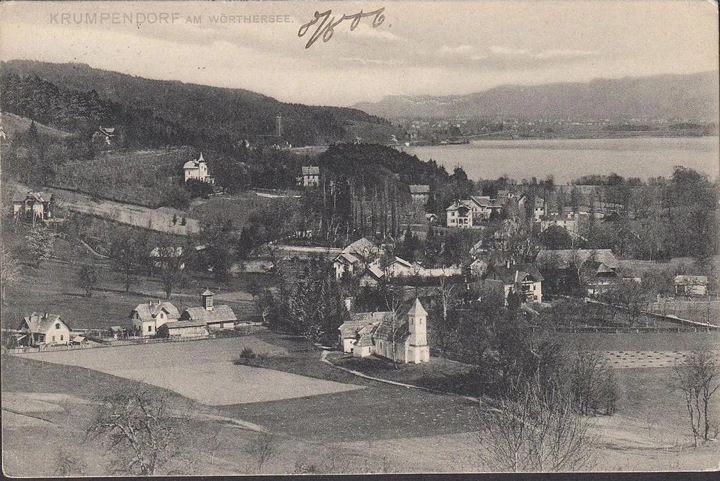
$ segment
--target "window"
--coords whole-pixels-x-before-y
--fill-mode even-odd
[[[152,332],[152,325],[148,325],[148,332]]]
[[[64,335],[60,335],[60,341],[63,341],[64,339]]]
[[[55,325],[55,329],[58,330],[60,329],[60,323],[56,323]]]
[[[52,339],[53,343],[55,340],[55,336],[53,335],[51,339]]]

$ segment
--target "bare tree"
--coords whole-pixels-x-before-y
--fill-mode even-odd
[[[274,435],[270,433],[259,433],[259,435],[252,439],[245,448],[246,452],[252,456],[256,464],[257,472],[261,472],[266,462],[276,455],[277,442]]]
[[[55,473],[57,476],[64,477],[83,475],[87,465],[84,461],[71,453],[64,448],[60,448],[55,457]]]
[[[170,299],[171,294],[178,283],[181,279],[185,266],[185,257],[186,253],[182,246],[176,246],[169,244],[159,246],[154,252],[154,256],[151,260],[159,269],[164,291],[166,295],[166,299]]]
[[[689,417],[695,448],[698,444],[698,438],[706,441],[710,439],[711,418],[712,414],[710,411],[711,399],[720,386],[720,370],[708,345],[704,346],[689,353],[683,362],[674,367],[675,379],[675,387],[682,392]]]
[[[183,461],[183,454],[180,449],[183,426],[181,420],[171,417],[167,398],[144,390],[133,390],[129,392],[119,392],[106,396],[99,404],[87,428],[87,439],[98,439],[105,444],[114,457],[111,463],[112,472],[146,476],[155,475],[157,471]]]
[[[531,471],[570,471],[583,469],[591,465],[593,460],[592,448],[596,440],[588,432],[589,423],[587,418],[579,416],[574,413],[571,399],[558,393],[550,394],[539,387],[538,383],[531,381],[513,397],[505,397],[498,401],[494,409],[482,411],[479,415],[481,429],[477,436],[480,443],[480,458],[493,469],[516,472]]]

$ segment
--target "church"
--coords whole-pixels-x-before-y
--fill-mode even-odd
[[[427,343],[427,313],[419,299],[415,298],[409,305],[400,308],[401,316],[388,311],[351,313],[351,319],[340,326],[339,342],[345,353],[352,353],[354,357],[367,357],[373,355],[384,357],[400,363],[418,363],[429,362],[429,347]]]

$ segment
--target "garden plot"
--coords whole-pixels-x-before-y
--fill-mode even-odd
[[[105,348],[27,354],[26,357],[53,363],[78,366],[172,390],[181,395],[207,405],[224,405],[271,401],[333,393],[357,389],[362,387],[323,380],[272,370],[232,364],[244,347],[249,347],[255,351],[276,355],[287,354],[286,350],[252,337],[237,338]]]

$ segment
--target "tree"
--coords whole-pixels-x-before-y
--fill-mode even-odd
[[[569,232],[563,227],[552,225],[540,234],[540,241],[547,250],[571,249],[573,245],[573,241]]]
[[[675,388],[680,390],[683,395],[690,422],[695,447],[697,447],[699,437],[706,441],[710,439],[711,418],[713,414],[710,409],[711,405],[710,401],[720,386],[720,371],[709,346],[704,346],[689,353],[683,362],[674,368],[675,378]]]
[[[538,382],[531,381],[523,385],[519,392],[511,397],[503,397],[497,402],[495,407],[479,414],[480,431],[477,436],[481,446],[479,454],[481,459],[492,468],[512,472],[535,471],[566,471],[579,470],[589,466],[593,460],[592,449],[596,439],[588,433],[589,423],[587,419],[576,415],[573,411],[572,401],[559,390],[550,393],[540,388]]]
[[[141,263],[141,253],[145,247],[140,239],[131,234],[127,234],[114,238],[111,243],[110,252],[113,268],[123,276],[125,292],[128,292],[135,273]]]
[[[98,275],[96,270],[94,266],[90,265],[82,265],[78,272],[77,279],[78,288],[79,287],[84,290],[86,297],[91,297],[93,288],[95,288],[98,282]]]
[[[8,250],[6,246],[2,245],[0,248],[0,299],[4,306],[5,300],[5,290],[8,285],[13,285],[19,281],[20,277],[20,268],[19,264],[13,255]]]
[[[277,442],[273,434],[269,433],[261,433],[246,445],[246,452],[252,456],[256,463],[258,473],[262,471],[263,465],[276,454]]]
[[[87,439],[99,439],[108,449],[114,458],[111,462],[112,472],[133,475],[152,476],[160,470],[185,461],[180,448],[184,425],[182,420],[171,417],[168,398],[154,393],[148,390],[136,389],[130,391],[117,392],[104,397],[98,405],[86,431]]]
[[[50,258],[54,249],[54,236],[48,229],[40,225],[36,225],[31,228],[25,236],[25,243],[22,249],[22,253],[25,260],[28,264],[36,268],[40,265],[41,262]]]
[[[608,367],[600,351],[582,350],[577,352],[571,359],[569,374],[570,389],[576,410],[582,415],[594,414],[602,408],[606,414],[614,414],[617,397],[617,386],[612,369]]]
[[[177,246],[170,243],[164,243],[157,247],[151,260],[154,264],[154,267],[158,267],[164,291],[166,295],[166,299],[170,299],[173,290],[182,277],[185,266],[186,249],[181,246]]]

